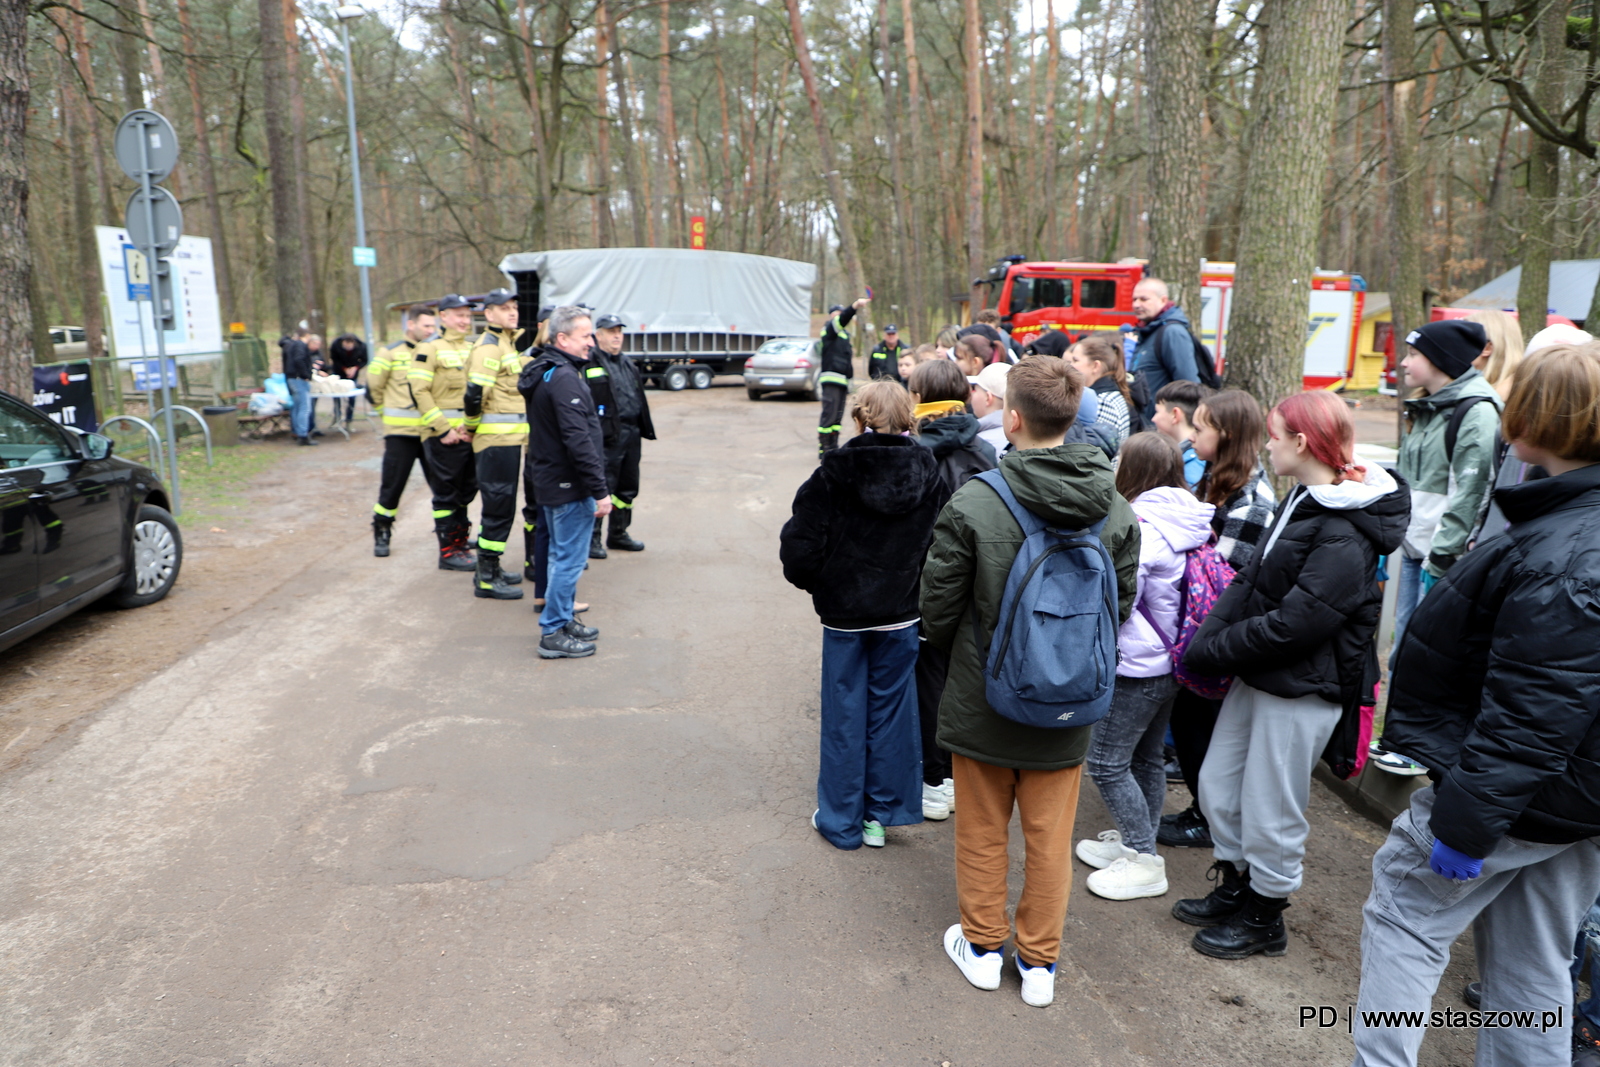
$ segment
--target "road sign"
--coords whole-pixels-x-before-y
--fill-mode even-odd
[[[358,267],[377,267],[377,261],[375,248],[369,247],[356,246],[352,249],[354,265]]]
[[[114,152],[121,169],[131,178],[139,180],[147,170],[151,184],[165,180],[171,173],[178,160],[179,153],[176,135],[169,121],[158,113],[145,109],[130,111],[119,123],[114,134]],[[141,153],[141,140],[145,150]]]
[[[151,295],[148,262],[143,252],[133,245],[123,244],[122,249],[127,282],[126,286],[129,302],[149,301]]]
[[[150,203],[154,210],[155,227],[154,238],[158,256],[164,255],[176,248],[183,229],[182,209],[175,198],[164,188],[156,186],[150,189]],[[130,242],[139,248],[151,244],[151,235],[148,231],[144,191],[140,188],[129,197],[125,220]]]

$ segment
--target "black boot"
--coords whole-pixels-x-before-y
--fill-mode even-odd
[[[390,546],[393,521],[392,517],[375,516],[373,520],[374,545],[373,554],[377,557],[386,557],[390,555]]]
[[[819,441],[819,454],[825,454],[837,448],[839,433],[819,433],[818,437]]]
[[[505,582],[499,566],[500,555],[479,548],[476,561],[476,573],[474,581],[475,597],[511,600],[523,598],[523,590]]]
[[[1221,924],[1200,931],[1193,937],[1193,947],[1202,954],[1219,959],[1243,959],[1257,953],[1273,956],[1283,956],[1287,949],[1287,931],[1281,914],[1289,905],[1287,898],[1274,898],[1263,896],[1247,888],[1243,908],[1231,919]]]
[[[438,569],[450,571],[472,571],[475,567],[475,562],[470,554],[461,552],[457,543],[455,528],[451,525],[436,525],[436,534],[439,544],[439,552]]]
[[[1172,816],[1163,816],[1157,832],[1158,843],[1171,847],[1193,847],[1210,849],[1214,846],[1207,821],[1196,805]]]
[[[1230,861],[1216,861],[1208,873],[1208,880],[1220,881],[1205,898],[1180,899],[1172,908],[1172,916],[1190,925],[1208,927],[1225,922],[1237,915],[1243,906],[1249,889],[1249,870],[1241,872]]]
[[[645,550],[645,543],[632,539],[627,530],[632,521],[632,508],[615,507],[610,514],[609,532],[606,543],[609,549],[631,552],[639,552]]]
[[[595,517],[591,541],[588,552],[588,559],[605,559],[608,555],[602,536],[603,517]]]

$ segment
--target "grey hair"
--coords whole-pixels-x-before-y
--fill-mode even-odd
[[[1140,285],[1150,287],[1159,298],[1165,300],[1170,298],[1169,289],[1166,282],[1159,278],[1151,276],[1141,279],[1136,285],[1136,287]]]
[[[566,305],[554,309],[547,324],[547,335],[552,343],[559,334],[571,334],[577,321],[582,320],[592,320],[591,311],[579,305]]]

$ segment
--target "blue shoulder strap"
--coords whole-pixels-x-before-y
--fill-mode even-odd
[[[1026,537],[1050,527],[1018,501],[998,468],[975,475],[975,478],[989,485],[1003,500]],[[1109,514],[1088,527],[1087,531],[1099,541]],[[1076,534],[1082,531],[1069,531]]]

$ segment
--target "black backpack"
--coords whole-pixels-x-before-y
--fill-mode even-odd
[[[1221,389],[1222,380],[1216,369],[1215,357],[1210,348],[1186,325],[1185,330],[1189,335],[1194,347],[1194,353],[1199,383],[1213,390]],[[1174,324],[1169,322],[1163,325],[1163,329]]]

